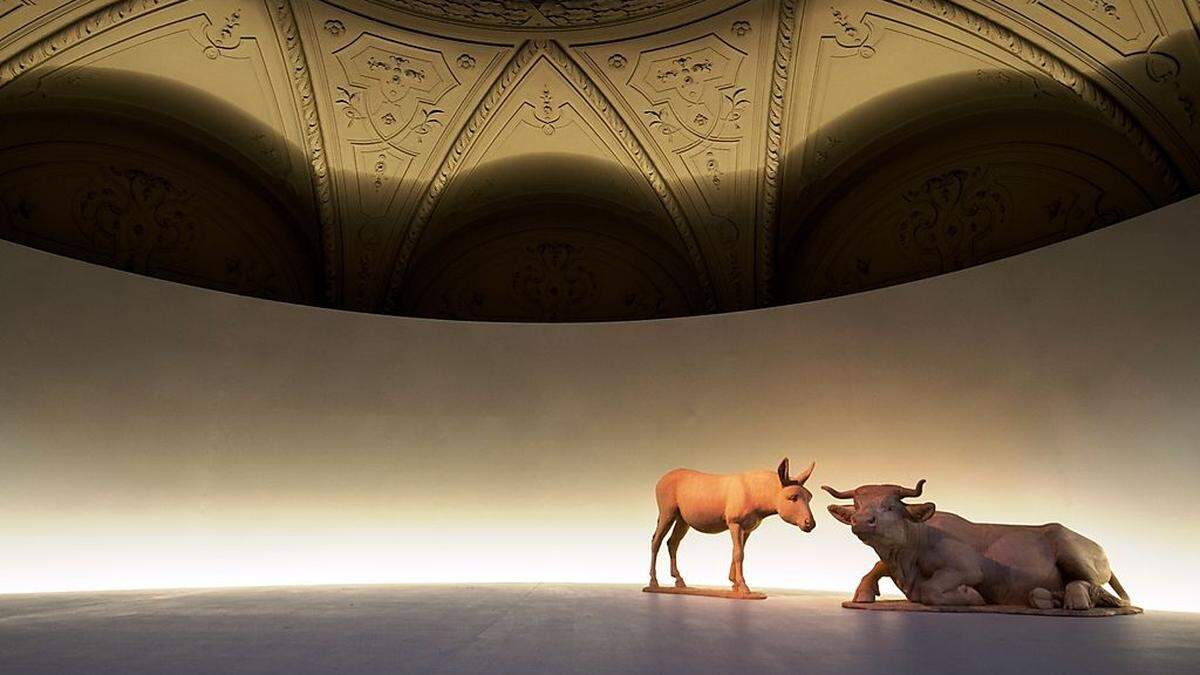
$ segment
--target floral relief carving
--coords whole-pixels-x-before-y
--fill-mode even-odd
[[[138,169],[108,166],[90,185],[75,196],[75,209],[79,230],[95,251],[110,256],[114,266],[129,271],[145,273],[158,265],[183,263],[193,253],[198,231],[191,194],[178,188],[167,178]]]
[[[1117,6],[1113,0],[1091,0],[1091,4],[1093,13],[1119,20],[1121,17]]]
[[[555,320],[576,314],[594,300],[598,292],[596,274],[581,261],[575,245],[561,242],[548,242],[525,247],[526,259],[513,276],[512,284],[515,297],[535,311],[546,320]]]
[[[903,197],[908,212],[897,225],[897,237],[901,246],[935,264],[938,272],[957,270],[979,262],[976,245],[1005,222],[1011,209],[1011,198],[1004,187],[992,179],[982,166],[969,169],[954,169],[924,181],[920,186],[905,193]]]
[[[538,103],[528,103],[534,109],[533,116],[536,122],[547,136],[553,135],[563,116],[562,110],[567,104],[556,104],[552,93],[548,85],[543,87]]]
[[[644,112],[648,125],[673,141],[677,150],[685,150],[703,141],[736,140],[743,135],[742,120],[751,104],[747,89],[737,85],[738,74],[745,55],[713,34],[679,47],[643,53],[630,84],[651,103],[652,107]]]
[[[323,27],[326,31],[326,32],[335,37],[342,35],[346,29],[344,24],[342,21],[335,19],[329,19],[324,22]]]
[[[447,93],[458,85],[443,56],[438,52],[393,42],[365,33],[349,45],[335,53],[347,76],[347,86],[334,86],[338,97],[334,99],[351,126],[360,121],[367,124],[378,138],[398,148],[405,147],[410,150],[442,125],[441,118],[446,112],[436,105]]]
[[[653,318],[687,313],[687,301],[681,293],[678,279],[673,279],[663,261],[597,232],[568,228],[539,229],[486,238],[487,244],[441,250],[430,264],[441,270],[418,295],[409,300],[423,315],[458,319],[540,321],[574,321]]]

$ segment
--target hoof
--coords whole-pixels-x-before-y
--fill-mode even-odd
[[[868,590],[864,590],[862,591],[854,591],[854,597],[853,602],[862,603],[870,603],[875,602],[875,594]]]
[[[649,582],[648,587],[651,588],[659,588],[659,584],[657,580],[652,578]]]
[[[1055,608],[1055,604],[1053,595],[1048,589],[1038,587],[1029,592],[1028,600],[1029,606],[1038,609],[1051,609]]]
[[[687,586],[685,582],[682,578],[677,578],[674,583],[675,587],[680,588],[686,588]]]
[[[1071,610],[1087,610],[1093,608],[1094,604],[1091,594],[1091,584],[1084,581],[1074,581],[1067,584],[1064,595],[1063,602],[1063,608]]]

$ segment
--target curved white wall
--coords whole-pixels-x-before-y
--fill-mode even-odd
[[[251,584],[529,580],[644,582],[655,510],[651,488],[660,473],[679,464],[712,471],[770,468],[786,453],[796,466],[817,459],[814,486],[929,480],[925,493],[941,507],[977,520],[1032,522],[1059,520],[1101,542],[1135,601],[1153,608],[1195,608],[1200,594],[1186,575],[1200,560],[1196,502],[1200,463],[1200,199],[1192,199],[1112,228],[1015,258],[922,282],[829,301],[739,314],[631,324],[515,325],[448,323],[370,316],[268,303],[132,276],[0,243],[0,591]],[[823,510],[831,499],[817,491],[818,530],[807,536],[773,518],[751,539],[745,568],[750,585],[846,590],[871,566],[872,554]],[[692,583],[724,584],[729,538],[692,533],[682,547],[681,568]]]

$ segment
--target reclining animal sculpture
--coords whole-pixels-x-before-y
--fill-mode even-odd
[[[1129,597],[1113,573],[1101,546],[1058,523],[1033,526],[974,523],[952,513],[937,511],[934,503],[906,504],[901,499],[920,497],[925,480],[920,480],[915,489],[892,485],[864,485],[847,492],[821,486],[837,499],[853,499],[854,505],[829,505],[828,511],[878,554],[880,561],[863,577],[854,594],[853,602],[870,603],[879,595],[878,580],[889,575],[909,601],[929,605],[1020,605],[1043,609],[1062,608],[1081,611],[1098,606],[1129,607]],[[1108,582],[1119,597],[1102,588]]]
[[[776,514],[805,532],[811,532],[816,526],[809,505],[812,495],[803,485],[811,475],[815,462],[795,478],[789,477],[789,460],[784,458],[775,473],[769,470],[753,471],[729,475],[716,475],[680,468],[667,473],[657,482],[656,493],[659,514],[651,545],[650,588],[657,588],[656,563],[661,543],[668,530],[674,525],[668,543],[672,575],[678,588],[687,587],[677,565],[677,552],[680,543],[690,528],[711,534],[729,530],[732,540],[733,552],[729,575],[734,594],[750,594],[742,570],[745,542],[765,517]]]

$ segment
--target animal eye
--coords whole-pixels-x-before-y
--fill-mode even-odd
[[[793,495],[787,498],[791,501],[794,502],[798,500],[799,496],[800,495]]]

